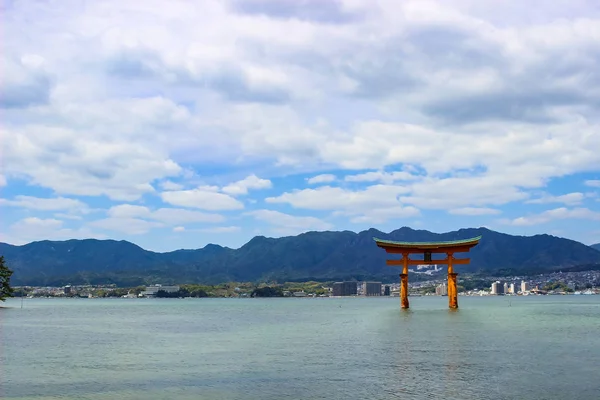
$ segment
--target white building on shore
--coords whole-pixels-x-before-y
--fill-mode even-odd
[[[448,294],[448,291],[447,284],[444,282],[442,283],[436,287],[435,291],[436,295],[445,296],[449,295]]]
[[[169,293],[179,292],[180,288],[178,285],[165,286],[159,285],[161,284],[157,284],[152,286],[147,286],[145,290],[140,293],[140,297],[155,297],[158,292],[159,291],[163,291]]]
[[[493,282],[491,286],[491,295],[499,295],[504,294],[504,285],[502,285],[500,281],[495,281],[497,282]]]

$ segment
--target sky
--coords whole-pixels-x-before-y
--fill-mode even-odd
[[[600,242],[600,5],[599,1],[446,0],[442,1],[348,0],[230,0],[166,1],[2,0],[0,94],[0,241],[18,245],[34,241],[90,238],[128,240],[154,252],[199,247],[212,243],[237,248],[256,235],[279,237],[310,231],[379,229],[386,232],[405,226],[442,233],[468,227],[483,227],[516,235],[552,234],[590,244]]]

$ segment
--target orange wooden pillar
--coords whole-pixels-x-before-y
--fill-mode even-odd
[[[400,274],[401,289],[400,292],[401,308],[404,309],[408,309],[409,307],[408,292],[408,274]]]
[[[400,300],[402,309],[409,309],[408,290],[408,268],[409,254],[404,252],[403,257],[403,270],[401,275],[400,273]]]
[[[458,274],[453,272],[453,263],[452,265],[453,257],[453,253],[447,253],[448,265],[448,289],[449,309],[458,309],[458,300],[457,283],[456,279]]]
[[[449,304],[449,308],[453,309],[457,309],[458,307],[458,301],[457,284],[456,282],[458,273],[449,273],[448,276],[448,290]]]

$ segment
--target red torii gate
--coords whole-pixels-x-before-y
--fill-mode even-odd
[[[449,306],[452,310],[458,308],[457,289],[456,279],[458,274],[454,272],[453,265],[466,264],[470,263],[470,258],[454,258],[454,253],[467,252],[473,247],[477,245],[482,236],[473,238],[454,241],[424,242],[400,242],[373,238],[378,246],[384,249],[387,253],[394,254],[402,254],[402,259],[388,260],[385,263],[390,266],[402,266],[403,269],[400,275],[401,287],[400,294],[401,308],[405,309],[409,309],[408,290],[408,265],[419,265],[448,264],[448,290]],[[409,254],[424,254],[424,260],[413,260],[409,258]],[[432,259],[432,254],[439,253],[446,254],[445,259]]]

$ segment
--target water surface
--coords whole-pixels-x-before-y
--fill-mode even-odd
[[[0,311],[0,397],[10,399],[314,399],[542,399],[597,398],[600,388],[600,296],[531,296],[527,297],[459,297],[460,311],[447,310],[447,298],[433,297],[411,298],[411,311],[400,311],[398,298],[234,299],[26,299],[22,310],[18,299],[8,300]]]

